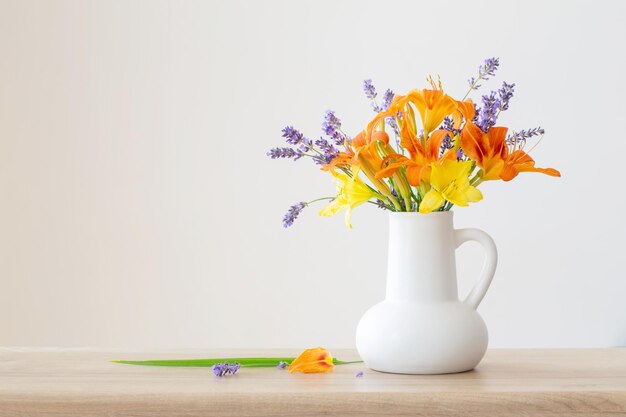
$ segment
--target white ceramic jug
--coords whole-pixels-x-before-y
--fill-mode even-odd
[[[390,213],[390,224],[386,299],[367,310],[357,327],[356,342],[358,351],[361,357],[371,369],[385,372],[415,374],[436,374],[461,372],[473,369],[484,356],[488,342],[488,333],[484,322],[476,310],[491,282],[497,265],[497,252],[494,242],[488,234],[478,229],[453,229],[453,212],[426,213]],[[478,282],[464,301],[458,299],[455,251],[461,244],[471,240],[477,241],[484,247],[486,254],[484,265]]]

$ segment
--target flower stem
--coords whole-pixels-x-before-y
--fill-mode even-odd
[[[326,200],[333,200],[337,197],[323,197],[319,198],[306,202],[307,205],[316,202]]]

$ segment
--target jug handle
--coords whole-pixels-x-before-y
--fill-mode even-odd
[[[455,238],[456,248],[469,241],[475,241],[481,244],[485,251],[485,258],[478,282],[476,283],[464,302],[476,309],[485,295],[491,283],[494,276],[497,264],[497,250],[493,239],[484,231],[477,229],[467,228],[469,229],[459,229],[455,230]]]

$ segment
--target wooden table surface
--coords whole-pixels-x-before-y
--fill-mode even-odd
[[[508,350],[490,350],[483,361],[475,370],[460,374],[421,376],[386,374],[369,370],[362,364],[341,365],[331,374],[293,374],[277,369],[242,369],[234,376],[217,378],[206,368],[172,368],[123,365],[109,362],[115,359],[164,359],[230,356],[294,356],[297,351],[200,351],[196,350],[147,352],[100,351],[0,348],[0,417],[33,416],[106,416],[110,417],[151,416],[185,417],[206,416],[395,416],[519,416],[532,417],[551,416],[626,416],[626,349]],[[355,351],[336,350],[333,354],[343,360],[357,359]],[[354,377],[361,369],[366,374],[361,378]]]

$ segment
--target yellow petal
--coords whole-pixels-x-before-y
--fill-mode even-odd
[[[345,220],[346,226],[350,229],[352,229],[351,220],[351,211],[352,209],[349,205],[348,207],[345,216]]]
[[[421,213],[429,213],[440,208],[444,204],[445,200],[441,194],[435,189],[432,189],[426,193],[420,204],[419,211]]]
[[[340,196],[338,196],[331,202],[326,206],[320,210],[319,215],[322,216],[328,217],[336,215],[338,212],[347,207],[347,206],[344,202],[340,201]]]
[[[467,201],[472,202],[477,202],[482,200],[483,196],[480,190],[473,186],[469,186],[466,192]]]

